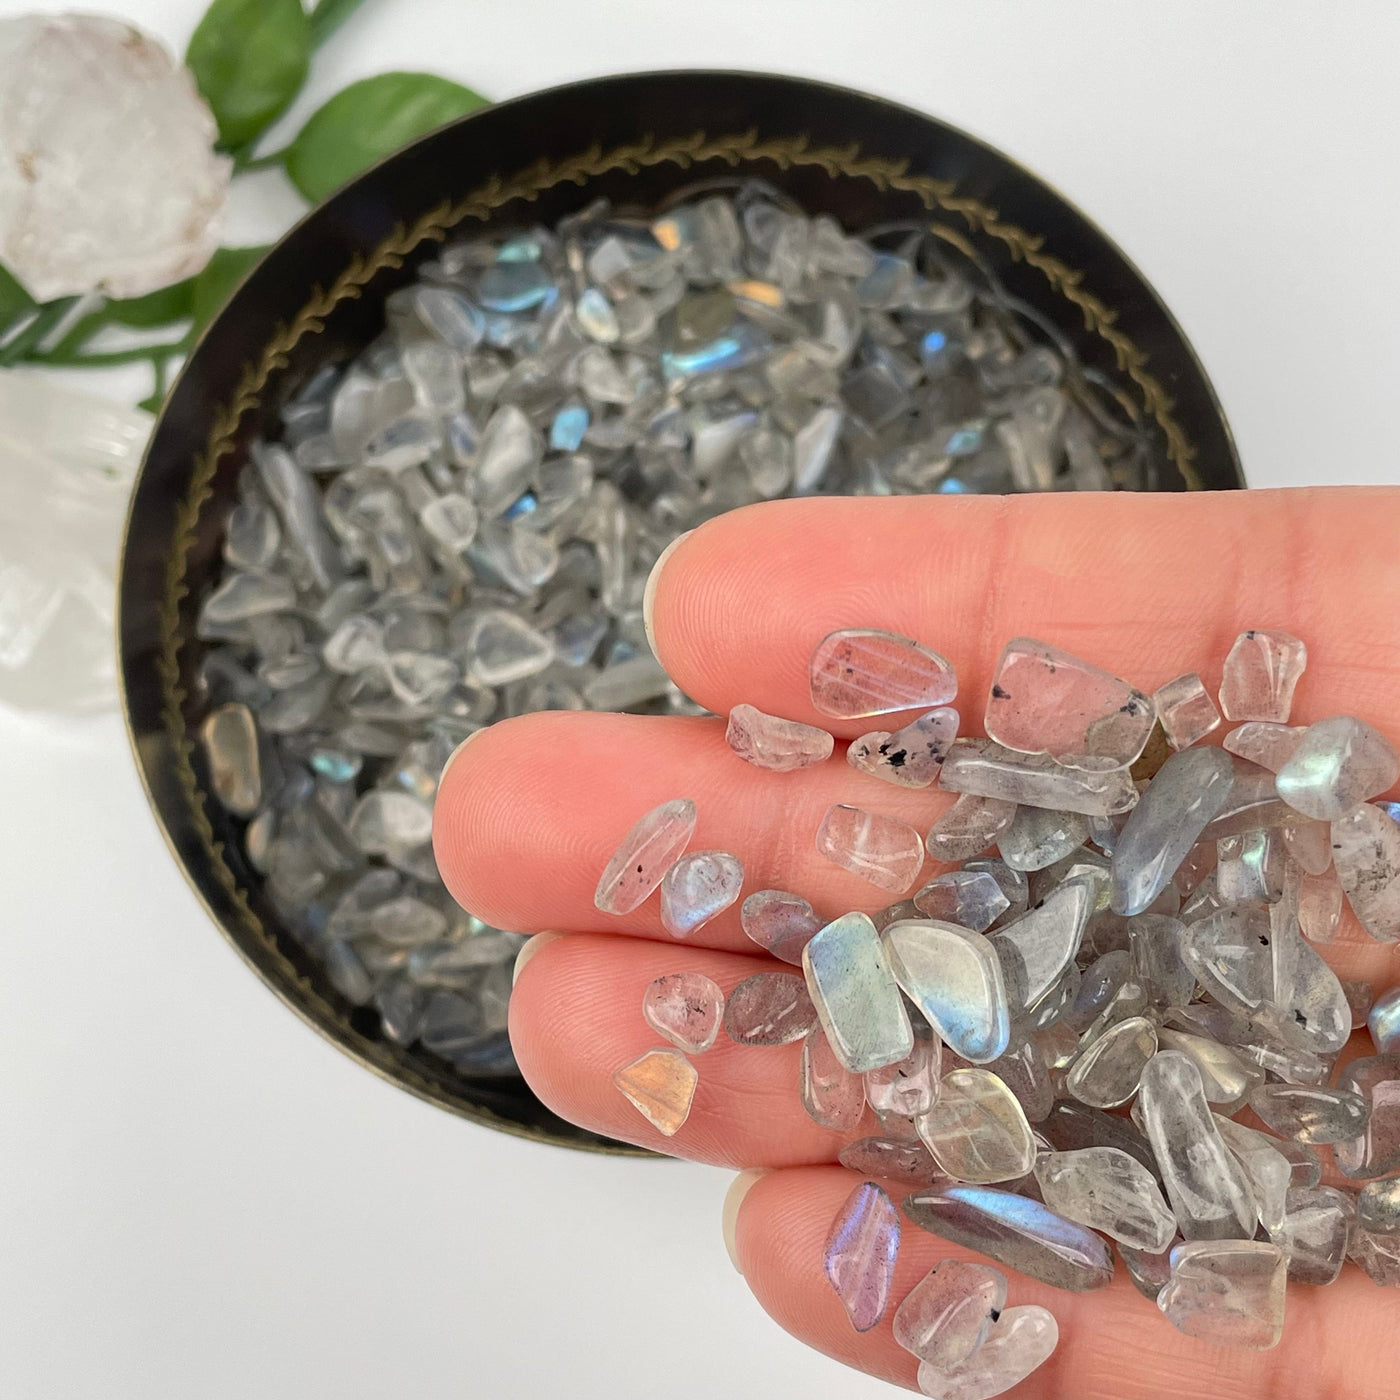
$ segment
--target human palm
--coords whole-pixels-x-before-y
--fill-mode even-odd
[[[889,897],[818,855],[812,836],[830,805],[845,802],[902,818],[924,831],[952,800],[947,793],[886,785],[842,762],[840,746],[872,722],[834,721],[812,709],[807,663],[816,641],[839,627],[880,627],[921,640],[956,664],[964,732],[975,731],[1000,645],[1013,634],[1041,637],[1149,689],[1192,669],[1213,681],[1235,636],[1249,626],[1284,628],[1307,641],[1310,664],[1296,695],[1292,723],[1353,713],[1400,742],[1400,491],[1382,488],[1204,494],[798,500],[755,506],[712,520],[678,543],[649,584],[648,621],[657,655],[683,691],[721,716],[740,703],[835,731],[839,751],[830,762],[780,775],[742,763],[725,744],[723,720],[564,712],[532,715],[491,726],[456,755],[442,779],[434,841],[448,888],[470,910],[495,926],[563,935],[529,944],[511,1004],[511,1035],[522,1071],[541,1099],[564,1117],[600,1133],[717,1166],[764,1169],[730,1194],[727,1230],[736,1262],[763,1307],[794,1336],[858,1369],[913,1389],[918,1362],[894,1343],[889,1319],[858,1335],[821,1270],[831,1220],[860,1178],[837,1163],[841,1145],[873,1131],[869,1123],[843,1134],[816,1125],[798,1097],[799,1044],[756,1050],[720,1040],[696,1062],[701,1076],[689,1119],[672,1139],[654,1130],[613,1086],[613,1072],[658,1042],[639,1012],[644,988],[663,973],[702,971],[726,990],[757,971],[782,969],[743,935],[736,904],[679,944],[661,928],[655,897],[627,916],[601,916],[592,902],[599,873],[636,817],[669,798],[692,797],[700,812],[693,847],[734,851],[746,866],[745,892],[772,887],[804,894],[823,915],[882,906]],[[1108,1289],[1069,1294],[1012,1273],[1010,1303],[1042,1303],[1059,1319],[1061,1344],[1048,1362],[1009,1394],[1022,1400],[1317,1400],[1400,1399],[1400,1300],[1349,1264],[1331,1287],[1290,1286],[1283,1342],[1270,1353],[1218,1350],[1174,1330],[1120,1270]],[[1326,956],[1341,977],[1371,980],[1378,993],[1398,980],[1392,947],[1369,941],[1348,912]],[[891,1298],[897,1302],[939,1259],[975,1257],[906,1223]]]

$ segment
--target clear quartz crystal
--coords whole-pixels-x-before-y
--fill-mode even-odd
[[[1159,1296],[1157,1305],[1170,1322],[1188,1335],[1217,1346],[1264,1350],[1277,1345],[1283,1333],[1288,1259],[1276,1244],[1247,1240],[1185,1242],[1171,1252],[1171,1277]]]
[[[753,942],[781,961],[800,966],[803,946],[827,922],[816,914],[809,902],[799,896],[778,890],[760,890],[744,899],[739,916],[743,931]]]
[[[840,718],[855,718],[946,705],[955,698],[957,682],[953,668],[944,658],[912,640],[893,633],[869,629],[848,629],[831,633],[817,645],[809,665],[812,702],[821,713]]]
[[[1200,1073],[1191,1059],[1177,1051],[1160,1050],[1142,1071],[1138,1102],[1145,1132],[1154,1151],[1178,1225],[1186,1239],[1249,1238],[1254,1232],[1255,1202],[1244,1174],[1222,1140],[1204,1096]]]
[[[1152,698],[1106,672],[1056,647],[1026,638],[1016,638],[1004,648],[986,704],[985,727],[988,737],[1006,748],[1029,754],[1044,753],[1072,767],[1127,767],[1141,755],[1155,720]]]
[[[1092,1147],[1069,1152],[1042,1153],[1036,1160],[1035,1172],[1045,1204],[1062,1216],[1106,1233],[1116,1240],[1144,1251],[1159,1252],[1166,1249],[1176,1234],[1176,1221],[1166,1204],[1153,1174],[1132,1156],[1113,1147]]]
[[[955,1069],[945,1076],[936,1102],[916,1121],[919,1135],[943,1171],[961,1182],[989,1184],[1022,1178],[1035,1164],[1035,1145],[1029,1125],[1016,1098],[996,1075],[982,1068]]]
[[[872,921],[865,914],[851,913],[825,926],[804,946],[802,966],[813,1006],[836,1056],[850,1072],[860,1074],[905,1059],[913,1049],[914,1039],[910,1021]]]
[[[681,855],[693,834],[697,817],[695,804],[690,799],[676,799],[662,804],[644,815],[624,837],[600,877],[594,900],[596,907],[603,913],[628,914],[641,905],[661,883],[666,873]]]
[[[933,1268],[904,1298],[893,1316],[893,1333],[896,1343],[921,1360],[945,1369],[962,1363],[982,1346],[1005,1306],[1008,1280],[999,1269],[972,1261],[944,1260]]]
[[[868,1331],[880,1323],[887,1308],[901,1236],[901,1222],[895,1206],[883,1189],[871,1182],[864,1182],[851,1193],[835,1218],[825,1246],[822,1270],[843,1304],[856,1332]]]
[[[949,745],[956,736],[959,720],[958,711],[949,707],[939,707],[896,732],[874,731],[855,740],[847,747],[847,759],[852,767],[897,785],[917,788],[928,787],[936,781]]]
[[[1155,712],[1171,747],[1181,751],[1197,743],[1220,726],[1221,717],[1200,676],[1192,672],[1177,677],[1159,687],[1153,696]]]
[[[1088,883],[1071,878],[1026,913],[993,931],[988,937],[999,959],[1011,1004],[1024,1011],[1033,1007],[1061,980],[1078,952],[1092,904],[1092,893]]]
[[[1290,716],[1294,692],[1307,663],[1307,649],[1301,641],[1285,632],[1253,629],[1240,634],[1226,659],[1220,693],[1220,704],[1225,717],[1233,721],[1263,721],[1285,724]]]
[[[1353,1179],[1367,1179],[1386,1175],[1400,1169],[1400,1054],[1388,1053],[1351,1061],[1337,1074],[1336,1089],[1358,1094],[1370,1109],[1365,1127],[1356,1137],[1339,1142],[1334,1146],[1334,1159],[1343,1174]]]
[[[1052,1355],[1058,1343],[1058,1326],[1052,1313],[1037,1305],[1023,1305],[1006,1309],[992,1327],[983,1345],[958,1364],[947,1366],[921,1361],[917,1379],[921,1394],[941,1400],[988,1400],[1013,1388],[1039,1368]]]
[[[830,734],[815,727],[765,714],[752,706],[740,704],[730,711],[726,732],[726,740],[730,748],[742,758],[758,767],[780,772],[791,771],[825,761],[832,754],[834,742]]]
[[[1315,1186],[1291,1189],[1287,1192],[1284,1218],[1279,1228],[1270,1233],[1270,1239],[1283,1250],[1287,1260],[1287,1277],[1290,1281],[1324,1287],[1336,1280],[1346,1259],[1349,1230],[1347,1214],[1334,1190]],[[1357,1210],[1359,1220],[1362,1214],[1362,1203],[1358,1197]]]
[[[230,811],[239,816],[250,816],[257,810],[262,794],[262,773],[258,730],[252,713],[245,704],[229,703],[211,712],[201,727],[200,732],[215,794]]]
[[[696,1070],[679,1050],[667,1047],[648,1051],[615,1072],[613,1079],[615,1086],[659,1132],[668,1137],[678,1132],[688,1118],[698,1079]]]
[[[702,973],[688,972],[661,976],[649,984],[643,996],[643,1017],[653,1030],[689,1054],[703,1053],[714,1044],[723,1016],[724,998],[719,986]]]
[[[663,925],[672,937],[687,938],[737,900],[741,891],[744,875],[743,866],[737,857],[722,851],[700,851],[683,854],[667,870],[661,882],[661,917]]]
[[[913,884],[924,861],[924,844],[917,831],[903,821],[848,805],[837,805],[829,808],[818,830],[816,841],[817,850],[830,861],[894,894],[904,894]]]

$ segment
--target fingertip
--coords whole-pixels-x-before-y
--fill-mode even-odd
[[[735,1270],[742,1276],[745,1272],[741,1259],[737,1239],[739,1216],[745,1199],[757,1183],[769,1173],[769,1169],[751,1168],[740,1172],[733,1178],[726,1192],[721,1213],[721,1230],[727,1254]]]

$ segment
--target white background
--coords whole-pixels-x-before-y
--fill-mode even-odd
[[[726,1174],[686,1165],[611,1160],[523,1143],[456,1120],[373,1078],[305,1028],[256,981],[210,927],[156,835],[116,719],[60,726],[0,713],[0,1393],[4,1400],[514,1400],[518,1397],[703,1400],[732,1395],[857,1400],[893,1392],[805,1350],[768,1323],[728,1264],[717,1227]],[[385,69],[430,67],[499,98],[582,76],[641,68],[726,66],[797,71],[887,94],[956,122],[1029,164],[1097,218],[1135,259],[1181,319],[1221,393],[1253,485],[1394,481],[1400,260],[1400,8],[1384,4],[954,4],[936,0],[610,0],[371,0],[325,50],[285,130],[347,80]],[[277,174],[262,175],[238,201],[229,240],[257,242],[277,233],[298,207]],[[129,0],[126,13],[182,51],[200,0]]]

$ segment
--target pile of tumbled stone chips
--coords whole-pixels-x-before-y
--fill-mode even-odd
[[[1268,1349],[1282,1336],[1287,1282],[1328,1285],[1350,1255],[1379,1285],[1400,1285],[1400,989],[1374,1000],[1369,984],[1342,984],[1315,948],[1333,938],[1345,900],[1371,938],[1400,941],[1400,804],[1370,801],[1400,780],[1400,754],[1374,727],[1348,716],[1289,726],[1293,692],[1307,662],[1303,642],[1277,630],[1242,633],[1226,659],[1217,707],[1198,674],[1181,675],[1150,695],[1053,646],[1018,638],[1005,647],[985,708],[985,738],[959,737],[953,667],[922,644],[883,631],[851,629],[827,636],[811,659],[813,706],[841,720],[925,709],[897,732],[874,731],[848,745],[848,763],[875,779],[958,794],[928,833],[859,806],[832,806],[814,837],[819,852],[898,900],[876,914],[818,915],[799,894],[763,889],[745,898],[739,916],[750,940],[802,972],[762,971],[727,991],[693,971],[659,977],[644,993],[644,1019],[667,1042],[617,1071],[615,1084],[662,1134],[683,1126],[699,1079],[692,1061],[724,1031],[741,1046],[802,1045],[799,1096],[816,1123],[854,1135],[872,1111],[878,1131],[846,1143],[839,1160],[864,1176],[831,1228],[823,1268],[858,1331],[876,1327],[887,1309],[902,1220],[885,1186],[904,1185],[903,1214],[917,1226],[1052,1286],[1084,1292],[1113,1277],[1112,1239],[1133,1281],[1182,1332],[1220,1345]],[[1017,1384],[1055,1349],[1055,1319],[1039,1306],[1006,1308],[1007,1279],[996,1267],[950,1261],[939,1265],[895,1310],[894,1338],[920,1359],[919,1386],[941,1400],[983,1400]],[[744,869],[730,852],[686,852],[697,818],[693,802],[679,798],[650,812],[627,834],[597,886],[596,907],[612,915],[636,909],[659,885],[663,926],[682,940],[741,897]],[[820,729],[738,705],[729,717],[728,744],[741,759],[778,773],[826,761],[834,740]],[[1367,1017],[1377,1053],[1333,1070],[1338,1053]],[[1355,1188],[1324,1187],[1322,1146]],[[1234,721],[1220,748],[1200,745],[1222,722]],[[920,886],[925,853],[948,868]],[[1246,1106],[1263,1128],[1236,1120]]]
[[[352,361],[317,371],[281,410],[280,438],[254,444],[223,539],[224,571],[200,603],[202,747],[213,792],[240,823],[245,856],[287,932],[349,1003],[376,1011],[383,1036],[441,1058],[465,1076],[516,1074],[505,1026],[511,967],[520,939],[460,911],[440,881],[430,843],[432,803],[443,762],[465,737],[494,719],[549,708],[698,714],[650,653],[640,612],[645,576],[674,537],[729,508],[786,495],[1135,489],[1155,485],[1160,451],[1051,332],[927,224],[890,225],[859,239],[825,216],[808,217],[772,186],[746,181],[734,193],[705,193],[643,218],[598,202],[555,226],[451,242],[386,300],[384,332]]]

